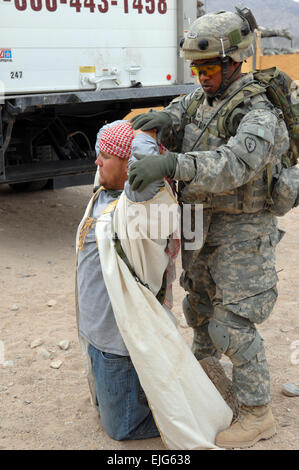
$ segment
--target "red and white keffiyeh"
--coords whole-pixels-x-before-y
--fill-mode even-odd
[[[131,152],[131,145],[134,137],[132,125],[128,121],[124,121],[106,129],[102,134],[100,139],[99,146],[99,150],[108,154],[116,156],[123,159],[129,159]]]

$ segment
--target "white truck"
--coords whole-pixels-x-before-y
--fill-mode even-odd
[[[95,156],[94,147],[97,131],[104,123],[123,118],[134,108],[165,106],[173,97],[192,91],[196,86],[180,55],[179,44],[191,22],[196,19],[197,0],[4,0],[0,0],[0,184],[8,184],[16,190],[26,190],[39,189],[46,185],[54,187],[89,183],[93,181]]]

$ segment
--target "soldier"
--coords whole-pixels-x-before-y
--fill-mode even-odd
[[[128,173],[132,189],[142,190],[152,181],[166,175],[179,181],[179,200],[182,206],[190,203],[193,210],[197,204],[203,204],[203,247],[195,252],[182,249],[183,272],[180,281],[187,294],[182,304],[188,325],[194,329],[192,351],[199,360],[205,357],[227,355],[233,364],[233,382],[241,407],[238,420],[217,436],[216,445],[227,448],[250,447],[260,440],[269,438],[275,434],[276,428],[270,405],[270,377],[262,339],[255,325],[264,322],[272,311],[277,298],[275,260],[275,248],[283,234],[277,227],[277,220],[266,207],[270,200],[270,190],[267,169],[273,169],[289,146],[288,132],[281,112],[270,103],[260,85],[253,81],[253,74],[241,74],[242,62],[253,54],[253,33],[257,25],[251,12],[247,8],[234,12],[221,12],[204,15],[193,23],[182,45],[184,58],[191,61],[191,67],[201,85],[194,93],[174,99],[162,112],[152,111],[134,118],[133,127],[145,130],[154,128],[158,130],[162,142],[170,151],[160,158],[140,154]]]

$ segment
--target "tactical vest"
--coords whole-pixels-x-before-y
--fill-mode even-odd
[[[185,153],[190,152],[190,142],[192,151],[209,151],[216,150],[219,146],[224,145],[235,132],[242,118],[248,112],[253,109],[269,109],[271,105],[264,94],[266,89],[257,83],[249,83],[232,95],[225,105],[219,103],[220,111],[216,113],[217,109],[205,104],[202,89],[188,108],[185,117],[185,129],[181,152]],[[179,190],[180,201],[187,203],[198,203],[203,204],[203,208],[212,209],[213,213],[223,212],[232,214],[255,213],[265,209],[270,201],[270,190],[267,172],[274,172],[276,165],[280,162],[279,146],[279,137],[281,133],[276,131],[274,147],[273,164],[259,173],[248,183],[232,190],[220,193],[200,193],[195,184],[181,184]],[[231,119],[226,120],[229,114]],[[273,110],[278,116],[277,112]]]

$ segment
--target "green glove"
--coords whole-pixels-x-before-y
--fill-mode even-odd
[[[138,160],[131,165],[129,169],[129,175],[128,180],[132,190],[139,192],[143,191],[149,184],[157,180],[159,180],[167,176],[171,178],[174,176],[176,168],[177,158],[177,154],[168,152],[163,155],[146,155],[138,154],[134,155]]]
[[[155,129],[159,131],[171,127],[172,123],[171,119],[166,112],[153,111],[149,111],[148,113],[144,113],[136,116],[131,120],[133,129],[140,129],[144,131]]]

